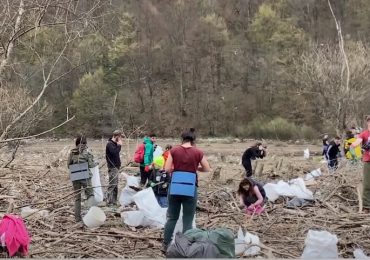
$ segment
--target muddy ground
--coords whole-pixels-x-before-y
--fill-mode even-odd
[[[339,253],[341,257],[350,257],[354,248],[363,248],[365,252],[370,253],[370,216],[358,213],[356,189],[362,166],[349,166],[345,161],[336,175],[324,175],[309,187],[314,193],[317,200],[314,206],[290,211],[284,207],[287,198],[280,199],[274,203],[268,203],[266,214],[247,221],[244,215],[235,205],[235,191],[244,171],[240,163],[243,152],[254,140],[241,141],[234,139],[203,139],[198,142],[197,146],[204,151],[213,169],[221,168],[220,180],[212,180],[212,174],[200,174],[199,205],[197,216],[197,227],[202,228],[229,227],[236,233],[239,226],[259,236],[263,245],[260,255],[265,257],[291,258],[300,256],[304,247],[304,240],[309,229],[329,230],[339,237]],[[106,213],[108,218],[103,226],[95,230],[89,230],[74,223],[72,190],[67,171],[66,160],[69,151],[73,146],[73,140],[32,140],[22,143],[10,168],[0,168],[0,215],[8,211],[18,215],[22,207],[27,206],[39,209],[46,209],[51,213],[46,217],[34,215],[25,219],[26,224],[32,236],[30,251],[30,257],[97,257],[101,258],[114,257],[163,257],[160,248],[162,240],[162,231],[145,228],[130,228],[123,224],[119,214],[108,209]],[[255,178],[263,182],[286,180],[302,176],[306,173],[320,167],[326,174],[326,167],[321,162],[321,146],[316,144],[268,141],[268,155],[265,159],[255,162],[256,174]],[[107,184],[107,171],[104,158],[105,140],[89,140],[88,145],[100,164],[102,185]],[[132,156],[138,141],[132,140],[124,144],[122,158],[125,165]],[[0,157],[2,166],[11,156],[12,147],[2,148]],[[163,147],[167,144],[176,144],[178,140],[158,140],[158,144]],[[313,155],[309,160],[303,158],[303,151],[307,147]],[[131,174],[137,172],[136,168],[130,167],[122,171]],[[121,177],[120,190],[124,187],[125,181]]]

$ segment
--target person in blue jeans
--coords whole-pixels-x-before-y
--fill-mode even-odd
[[[194,174],[195,185],[191,186],[196,188],[194,188],[193,194],[185,195],[176,195],[176,192],[170,186],[168,200],[167,221],[164,230],[164,238],[162,251],[166,251],[171,241],[176,224],[180,214],[181,206],[183,209],[183,233],[192,228],[192,224],[196,210],[197,198],[197,171],[206,172],[210,172],[210,167],[208,162],[203,153],[200,149],[196,148],[194,143],[196,139],[194,128],[184,132],[181,136],[182,140],[182,144],[174,147],[171,149],[165,165],[165,171],[169,173],[172,172],[172,183],[174,180],[174,175],[187,175],[185,177],[194,177],[190,174]],[[169,185],[172,185],[176,186],[173,183]]]

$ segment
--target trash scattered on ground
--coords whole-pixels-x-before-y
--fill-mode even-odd
[[[287,202],[286,207],[289,208],[293,208],[309,206],[314,204],[316,202],[313,200],[308,200],[300,198],[294,197],[294,198]]]
[[[303,179],[301,178],[296,178],[298,179],[289,180],[291,181],[287,182],[281,180],[277,183],[268,183],[264,186],[265,192],[266,190],[266,195],[269,200],[269,201],[273,202],[281,196],[294,197],[311,200],[313,199],[313,192],[307,189]]]
[[[304,159],[309,159],[310,155],[310,152],[308,148],[307,147],[304,151]]]
[[[260,242],[259,237],[248,232],[245,233],[245,236],[241,228],[240,226],[239,228],[237,236],[235,240],[235,255],[240,256],[253,256],[259,254],[260,250],[261,250],[259,246]],[[250,246],[253,245],[255,246]]]
[[[306,174],[304,180],[306,181],[310,181],[308,180],[314,179],[322,175],[321,169],[319,168],[315,170],[314,170],[309,173]]]
[[[338,240],[337,236],[332,234],[327,231],[321,231],[309,230],[305,242],[305,247],[302,256],[303,259],[338,259],[338,253],[337,244]]]
[[[90,228],[96,228],[100,226],[105,222],[106,218],[106,216],[103,210],[98,207],[94,206],[93,207],[92,206],[84,217],[83,216],[83,221],[86,226]]]
[[[370,259],[370,257],[366,256],[363,251],[363,250],[358,248],[354,250],[353,254],[355,259]]]

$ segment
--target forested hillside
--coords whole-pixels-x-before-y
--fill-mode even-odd
[[[161,136],[176,136],[183,127],[193,126],[203,135],[222,136],[296,138],[316,138],[324,132],[334,133],[352,125],[360,126],[364,115],[369,111],[370,51],[368,42],[370,37],[370,1],[366,0],[236,0],[115,0],[107,1],[87,0],[71,1],[51,0],[47,1],[15,0],[1,2],[2,8],[0,36],[1,121],[0,129],[3,139],[41,132],[59,124],[75,114],[75,118],[56,131],[58,135],[67,135],[81,131],[93,137],[111,133],[112,129],[119,128],[129,131],[140,126]],[[15,120],[29,106],[29,112]],[[343,36],[343,50],[340,40]]]

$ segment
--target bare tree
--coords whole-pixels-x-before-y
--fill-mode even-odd
[[[46,112],[45,108],[40,110],[40,102],[47,88],[57,81],[66,76],[81,64],[74,65],[68,70],[64,72],[56,74],[55,70],[58,64],[61,60],[66,59],[65,55],[66,51],[76,38],[83,37],[83,32],[89,27],[94,25],[93,20],[94,12],[100,8],[102,4],[100,0],[88,1],[37,0],[15,0],[13,1],[1,1],[1,10],[0,49],[0,84],[7,87],[3,93],[1,102],[7,103],[12,111],[12,116],[9,116],[9,111],[1,111],[0,118],[6,118],[6,120],[1,120],[1,127],[0,142],[12,140],[22,132],[22,135],[26,135],[35,124],[35,120],[24,120],[31,118],[36,119],[29,114],[37,115],[39,120]],[[14,54],[18,45],[24,42],[31,42],[39,37],[43,33],[38,33],[39,29],[53,27],[63,36],[56,40],[64,39],[60,49],[56,51],[56,55],[52,58],[46,54],[41,52],[30,43],[27,50],[37,58],[41,69],[34,74],[41,73],[43,82],[39,93],[33,98],[21,91],[18,94],[19,99],[10,99],[7,90],[10,94],[12,90],[15,86],[7,82],[6,71],[10,71],[21,78],[26,78],[21,72],[17,71],[17,65],[12,63]],[[68,118],[64,123],[69,122],[72,118]],[[20,101],[22,105],[20,107],[16,101]],[[16,129],[21,127],[24,128],[17,132]],[[13,101],[13,105],[8,103]]]

